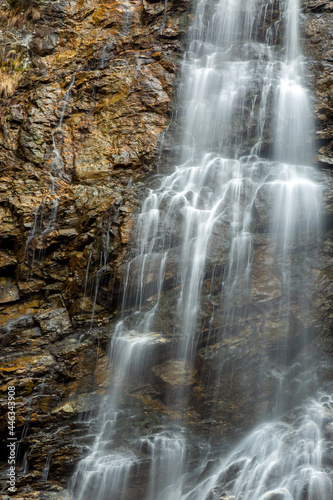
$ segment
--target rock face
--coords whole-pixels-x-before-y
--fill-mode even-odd
[[[181,42],[188,23],[189,7],[187,0],[163,4],[147,1],[112,2],[106,1],[53,0],[45,2],[33,2],[33,16],[24,2],[18,2],[10,8],[2,1],[0,19],[1,69],[9,79],[19,72],[18,87],[7,93],[1,86],[0,107],[0,226],[1,390],[5,402],[8,386],[16,385],[16,438],[23,438],[19,451],[20,467],[29,472],[17,484],[19,491],[26,492],[25,498],[40,498],[33,490],[45,488],[47,457],[51,457],[53,479],[66,486],[81,445],[73,445],[76,433],[83,435],[85,431],[75,423],[77,415],[97,407],[86,395],[103,391],[108,379],[106,351],[109,337],[102,328],[93,329],[111,319],[117,311],[121,287],[121,271],[130,237],[133,217],[142,201],[145,179],[155,168],[160,149],[159,142],[169,119],[175,79],[182,50]],[[2,453],[6,454],[6,405],[1,410]],[[61,498],[59,485],[49,497]]]
[[[127,3],[61,1],[39,7],[41,18],[34,25],[27,23],[21,29],[29,39],[27,48],[19,44],[14,48],[27,58],[27,68],[20,87],[9,99],[2,99],[1,160],[1,194],[2,243],[1,270],[10,269],[10,275],[15,277],[15,283],[7,285],[1,302],[17,300],[21,303],[32,294],[60,295],[75,325],[91,317],[107,316],[106,308],[92,310],[92,298],[99,287],[98,304],[117,307],[119,280],[118,268],[131,231],[132,215],[140,199],[140,186],[147,173],[154,169],[159,139],[167,123],[182,34],[187,22],[186,2],[168,6],[166,13],[154,4],[137,2]],[[5,26],[11,40],[17,35]]]
[[[16,386],[16,436],[22,440],[19,449],[18,494],[10,498],[67,499],[66,485],[76,463],[90,442],[86,424],[78,422],[78,416],[93,415],[108,384],[109,361],[107,354],[110,328],[104,327],[117,313],[124,284],[124,267],[129,254],[133,223],[148,184],[152,184],[157,163],[166,168],[178,156],[174,133],[164,134],[171,116],[178,68],[183,49],[184,35],[191,16],[189,0],[171,0],[166,3],[145,0],[115,1],[52,0],[35,4],[35,14],[10,10],[2,0],[0,43],[4,54],[0,68],[18,87],[9,93],[1,87],[0,112],[0,281],[1,395],[6,402],[8,386]],[[260,327],[254,336],[243,330],[230,339],[203,347],[208,334],[208,318],[215,305],[213,297],[208,300],[208,289],[219,289],[228,242],[220,239],[218,227],[209,252],[201,325],[203,337],[198,347],[197,367],[183,367],[180,360],[164,362],[165,347],[172,344],[168,335],[173,326],[169,312],[175,305],[173,291],[176,284],[172,259],[166,272],[165,292],[160,309],[161,338],[157,337],[161,353],[152,370],[152,379],[132,405],[152,404],[157,411],[169,412],[163,393],[183,376],[191,396],[190,418],[197,426],[207,418],[214,419],[217,431],[244,428],[249,414],[253,417],[269,410],[269,393],[276,382],[273,378],[261,380],[257,360],[262,356]],[[316,315],[311,318],[309,344],[319,353],[322,345],[329,353],[329,298],[332,294],[331,248],[332,200],[329,188],[332,184],[333,143],[332,64],[333,9],[331,1],[304,1],[303,40],[309,60],[310,84],[314,92],[317,160],[326,189],[323,212],[326,232],[317,268],[312,271],[319,284],[310,300],[315,304]],[[255,250],[257,254],[252,306],[247,326],[249,330],[258,324],[263,307],[275,307],[274,282],[280,278],[270,272],[265,237],[268,223],[265,217],[265,194],[257,207],[258,217]],[[208,373],[214,372],[214,360],[220,351],[227,353],[219,387],[211,387]],[[1,450],[4,457],[7,453],[7,404],[1,408]],[[273,361],[285,339],[276,337],[268,342],[265,364]],[[295,310],[295,351],[291,356],[302,355],[302,346],[297,344],[297,331],[302,321]],[[155,290],[147,272],[147,301]],[[281,319],[277,317],[271,331],[278,332]],[[19,14],[23,20],[19,23],[10,21]],[[177,247],[177,233],[171,236]],[[128,282],[134,291],[138,283]],[[10,54],[9,46],[14,48],[16,55]]]

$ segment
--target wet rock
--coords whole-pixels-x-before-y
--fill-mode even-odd
[[[182,398],[187,391],[195,384],[197,372],[184,360],[172,360],[156,366],[152,370],[155,377],[155,383],[156,387],[162,394],[168,400],[169,404],[176,404],[179,402],[179,398]]]
[[[36,373],[41,374],[47,370],[55,364],[55,360],[52,356],[48,355],[44,355],[40,354],[42,355],[36,356],[24,357],[8,361],[8,366],[1,369],[6,373],[12,373],[17,372],[21,374],[24,373]]]
[[[0,208],[2,227],[0,238],[9,240],[13,261],[3,255],[5,269],[17,262],[16,279],[21,298],[36,293],[61,293],[67,309],[77,323],[84,323],[84,317],[80,318],[80,305],[86,292],[97,317],[105,321],[117,304],[118,268],[125,254],[132,228],[132,212],[137,210],[140,195],[135,186],[152,169],[159,138],[166,125],[178,60],[179,42],[187,21],[187,2],[167,3],[167,17],[172,11],[172,20],[166,19],[165,38],[155,26],[161,27],[165,21],[164,14],[152,14],[151,20],[143,19],[141,4],[133,4],[127,31],[123,31],[123,19],[127,14],[121,4],[108,4],[100,0],[93,6],[75,1],[68,4],[51,2],[40,7],[41,20],[24,28],[29,37],[28,79],[26,89],[9,104],[4,125],[5,134],[0,156],[1,161],[12,174],[3,179],[4,204]],[[110,265],[98,275],[103,251],[109,257]],[[94,289],[98,281],[103,287],[96,297],[102,303],[95,306]],[[117,199],[128,206],[128,213],[117,212],[119,205]],[[49,226],[55,200],[57,204],[57,212],[53,224]],[[72,26],[67,32],[62,22],[66,15]],[[8,162],[7,147],[13,151],[12,161]],[[84,33],[85,45],[80,41]],[[50,173],[59,179],[50,179]],[[80,254],[79,260],[71,257]]]
[[[77,424],[77,415],[94,414],[101,394],[107,390],[109,373],[107,349],[112,327],[107,332],[100,327],[117,314],[124,281],[124,270],[132,252],[130,245],[136,215],[159,158],[161,173],[177,163],[179,156],[178,140],[182,117],[160,141],[171,117],[175,80],[183,50],[182,41],[189,19],[189,2],[132,1],[128,18],[123,3],[71,1],[41,3],[41,21],[27,22],[23,30],[14,28],[15,49],[25,63],[21,85],[9,100],[0,99],[0,272],[1,395],[5,398],[7,387],[14,384],[18,390],[17,434],[29,429],[22,441],[22,458],[25,452],[30,468],[14,498],[62,500],[69,496],[63,488],[92,436],[87,424]],[[272,367],[289,342],[286,364],[295,362],[303,349],[299,336],[304,325],[308,329],[310,349],[322,342],[329,354],[329,319],[332,290],[332,245],[326,232],[317,267],[311,271],[317,283],[309,297],[303,297],[301,291],[293,290],[292,322],[289,341],[281,334],[281,265],[265,236],[270,227],[271,195],[264,187],[258,194],[255,206],[256,225],[253,243],[255,258],[249,303],[237,299],[235,314],[239,315],[234,331],[229,332],[222,285],[229,250],[228,219],[217,221],[209,247],[202,300],[203,312],[199,319],[197,366],[191,368],[182,360],[163,362],[173,352],[181,326],[176,315],[179,226],[173,228],[170,238],[171,253],[166,268],[166,279],[154,328],[156,332],[149,348],[156,354],[147,356],[150,373],[152,364],[156,386],[137,390],[136,396],[159,412],[173,412],[161,400],[167,391],[176,396],[182,381],[191,393],[200,429],[206,417],[220,433],[234,428],[237,436],[260,415],[269,414],[273,405],[271,398],[279,379]],[[326,231],[332,227],[331,179],[332,151],[332,1],[304,1],[307,14],[302,20],[303,42],[309,57],[310,83],[315,93],[317,163],[324,169],[320,183],[328,186],[324,198],[323,218]],[[144,276],[144,296],[149,306],[154,300],[161,257],[157,254]],[[129,497],[143,498],[142,479],[138,470]],[[308,319],[296,305],[312,302],[315,311]],[[48,480],[43,482],[42,477],[49,452],[52,456]],[[1,432],[6,443],[5,408],[1,409]],[[223,324],[228,336],[219,344],[214,337],[220,335]],[[207,185],[224,181],[212,172]],[[279,15],[274,6],[267,14],[267,22]],[[136,278],[130,278],[134,298],[139,284]],[[230,136],[240,129],[237,115]],[[185,411],[185,418],[193,419],[194,408]],[[264,132],[264,149],[269,157],[270,149]],[[247,105],[243,115],[248,119],[252,108]],[[57,217],[51,218],[57,201]],[[281,30],[277,30],[275,43],[279,41]],[[1,17],[0,30],[7,29]],[[258,59],[258,54],[250,53],[249,58]],[[303,272],[295,264],[294,273]],[[222,382],[214,384],[219,373]],[[325,462],[332,462],[327,451]],[[5,41],[0,32],[0,45]]]
[[[4,277],[0,277],[0,304],[18,301],[20,298],[19,290],[17,286],[13,281],[12,278]],[[2,266],[5,267],[7,266]]]
[[[78,414],[82,414],[96,410],[96,398],[92,398],[91,392],[90,393],[82,394],[74,398],[71,398],[65,401],[52,410],[52,414],[56,414],[60,413],[63,416],[68,417],[72,416],[73,417],[77,416]]]
[[[333,64],[332,49],[333,27],[333,15],[331,1],[314,2],[309,0],[304,3],[305,10],[308,14],[303,21],[303,28],[305,36],[304,44],[306,52],[311,58],[310,66],[312,87],[315,92],[316,140],[319,152],[317,159],[319,165],[330,166],[333,157],[332,148],[332,136],[333,132],[332,125],[333,110],[332,101],[332,82]]]
[[[6,268],[14,266],[14,268],[17,263],[17,259],[12,255],[8,252],[0,251],[0,268],[6,269]]]
[[[12,239],[19,235],[19,230],[18,223],[16,218],[9,208],[0,206],[0,213],[1,235],[1,239]]]
[[[34,55],[42,56],[46,56],[51,54],[54,50],[59,42],[59,35],[53,31],[48,33],[39,33],[35,36],[30,44],[29,48],[33,51]]]
[[[52,339],[55,339],[56,337],[63,336],[70,330],[71,324],[68,313],[66,308],[57,308],[53,309],[49,309],[41,312],[35,315],[35,318],[39,325],[43,334],[52,334]]]

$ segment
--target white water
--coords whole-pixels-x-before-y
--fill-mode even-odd
[[[180,498],[190,500],[209,499],[276,500],[329,500],[332,496],[332,482],[328,473],[323,470],[322,464],[325,447],[325,440],[331,436],[324,436],[323,428],[329,429],[328,434],[332,433],[332,413],[333,409],[332,398],[320,394],[317,400],[312,399],[306,400],[304,406],[296,409],[289,417],[287,421],[275,421],[259,426],[226,457],[217,466],[212,475]]]
[[[333,484],[323,460],[328,425],[332,425],[332,400],[320,392],[305,400],[308,372],[300,360],[296,377],[291,378],[292,368],[286,368],[294,340],[289,338],[295,306],[300,299],[297,292],[301,289],[303,301],[310,295],[312,286],[311,269],[314,265],[320,229],[321,188],[317,181],[317,173],[309,164],[312,151],[310,105],[304,82],[304,62],[299,49],[299,1],[220,0],[216,4],[203,0],[197,4],[195,21],[189,32],[189,47],[182,66],[179,115],[184,117],[182,162],[172,174],[163,178],[160,187],[148,193],[138,220],[137,241],[138,251],[128,267],[123,300],[123,316],[114,331],[111,346],[111,388],[99,414],[100,429],[88,454],[79,464],[70,484],[76,500],[126,500],[130,498],[147,500],[330,500]],[[279,299],[279,334],[285,340],[270,373],[277,381],[271,412],[275,419],[256,428],[225,457],[207,440],[196,449],[191,429],[180,423],[191,398],[189,385],[179,386],[169,397],[179,419],[179,427],[133,434],[126,446],[118,438],[131,416],[120,404],[127,390],[149,375],[152,366],[160,363],[159,347],[172,342],[174,358],[180,366],[179,379],[185,379],[194,367],[196,351],[203,341],[203,295],[215,305],[208,324],[216,325],[220,320],[216,342],[239,336],[241,343],[246,316],[253,298],[257,231],[263,231],[268,240],[267,253],[279,278],[274,284],[273,296]],[[169,280],[174,281],[176,297],[163,317],[163,288]],[[266,311],[261,316],[259,343],[269,336],[270,313]],[[222,352],[211,382],[218,385],[227,354]],[[212,290],[205,290],[205,275],[212,276],[221,290],[217,298]],[[308,343],[306,325],[301,335],[299,350]],[[213,456],[215,465],[207,474],[205,468]],[[284,47],[275,46],[284,30]],[[303,307],[302,311],[305,326],[310,312]],[[296,384],[298,388],[292,398],[285,396]],[[263,361],[258,376],[267,376]],[[265,303],[267,292],[263,291],[259,303]],[[171,340],[167,321],[175,331]],[[296,264],[301,248],[303,263]],[[271,20],[272,13],[278,6],[280,12]],[[295,265],[302,265],[302,272],[296,273]]]

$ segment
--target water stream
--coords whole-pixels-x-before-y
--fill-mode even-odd
[[[42,255],[43,241],[46,236],[55,229],[57,218],[59,201],[58,190],[59,181],[64,175],[64,165],[60,150],[63,142],[63,123],[66,111],[71,95],[71,91],[75,82],[75,75],[74,75],[67,90],[64,95],[61,105],[61,109],[59,121],[56,127],[52,132],[52,148],[51,161],[49,169],[50,184],[49,191],[45,197],[37,207],[35,213],[33,222],[27,238],[25,250],[27,256],[30,251],[29,262],[32,274],[35,260],[40,261]]]
[[[326,444],[332,433],[332,398],[319,386],[316,362],[307,348],[315,336],[312,321],[311,301],[315,285],[315,270],[320,240],[321,188],[317,171],[311,165],[311,120],[309,96],[304,84],[306,66],[299,45],[299,0],[276,1],[246,0],[199,0],[182,67],[178,116],[183,116],[182,160],[173,172],[163,177],[159,188],[150,191],[143,205],[137,226],[137,252],[128,265],[122,307],[122,316],[113,333],[110,349],[110,389],[92,426],[95,439],[86,457],[81,460],[71,481],[71,492],[76,500],[295,500],[329,500],[333,494]],[[164,404],[173,410],[148,430],[135,424],[136,415],[126,402],[126,395],[140,385],[164,383]],[[214,434],[213,426],[228,427],[230,418],[236,428],[248,419],[249,433],[236,444],[228,445],[222,432]],[[200,432],[188,416],[192,410],[211,426],[211,433]],[[202,389],[204,395],[200,404],[193,403]]]

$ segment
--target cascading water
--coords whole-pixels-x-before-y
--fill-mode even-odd
[[[80,462],[71,482],[73,497],[78,500],[186,500],[330,500],[332,492],[332,481],[323,459],[333,410],[331,398],[316,387],[316,369],[306,348],[314,336],[310,304],[314,286],[314,271],[319,242],[321,189],[316,170],[308,165],[311,155],[311,124],[309,100],[303,82],[304,62],[299,51],[299,1],[221,0],[216,3],[202,0],[197,3],[195,22],[190,30],[189,48],[183,63],[180,89],[184,122],[182,163],[172,174],[163,178],[159,189],[149,192],[138,220],[137,253],[128,265],[122,308],[123,314],[113,334],[110,350],[110,393],[104,398],[98,419],[99,430],[87,457]],[[135,417],[124,403],[125,395],[155,377],[166,385],[166,402],[172,409],[172,419],[164,418],[162,428],[157,425],[149,432],[136,428],[129,439],[124,438],[124,427]],[[261,417],[269,421],[256,428],[239,444],[227,453],[222,453],[221,444],[193,431],[188,416],[194,392],[203,388],[203,414],[211,425],[222,424],[227,417],[237,425],[248,416],[249,426]],[[236,392],[232,409],[223,403],[223,395]],[[227,371],[234,372],[231,389],[224,384]],[[241,399],[244,392],[247,396],[245,409]]]

